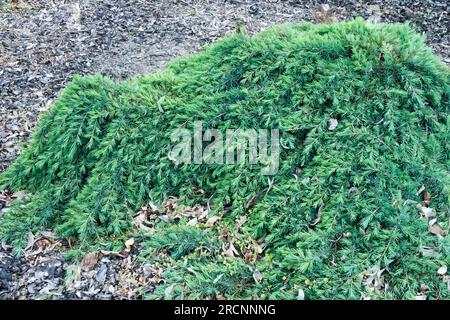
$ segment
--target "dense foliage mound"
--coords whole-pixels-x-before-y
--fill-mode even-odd
[[[1,237],[19,247],[25,245],[28,233],[50,228],[56,230],[61,237],[70,238],[82,250],[112,247],[136,232],[135,213],[150,202],[154,213],[172,196],[180,199],[179,208],[198,205],[208,208],[205,220],[195,218],[157,219],[156,226],[138,230],[144,246],[143,258],[166,265],[165,280],[150,297],[157,298],[302,298],[314,299],[325,298],[413,298],[419,293],[432,298],[449,298],[448,279],[438,268],[449,263],[449,99],[450,91],[449,68],[436,58],[420,37],[406,25],[374,25],[357,21],[328,25],[301,24],[274,28],[252,37],[241,34],[224,39],[199,54],[175,61],[164,72],[118,83],[96,76],[74,79],[40,123],[29,146],[0,178],[0,186],[14,191],[25,190],[32,195],[19,201],[2,219]],[[229,128],[279,128],[281,144],[279,172],[272,176],[261,175],[261,165],[177,164],[167,155],[174,145],[170,137],[175,128],[192,129],[196,120],[202,120],[204,128],[216,128],[223,132]]]

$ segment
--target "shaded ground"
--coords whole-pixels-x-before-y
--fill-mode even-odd
[[[242,24],[248,33],[254,33],[270,26],[285,22],[345,20],[357,16],[384,22],[399,22],[410,21],[417,31],[425,34],[434,51],[448,63],[450,42],[448,13],[450,8],[447,0],[421,1],[308,1],[192,0],[138,0],[18,1],[0,0],[0,172],[20,153],[19,143],[27,140],[34,127],[41,112],[46,110],[60,91],[75,74],[101,73],[117,80],[159,70],[172,58],[197,51],[206,45],[229,33],[233,32]],[[58,251],[59,244],[39,235],[38,241],[45,240],[52,244],[40,250],[34,242],[27,255],[19,260],[12,257],[8,247],[4,243],[0,248],[0,298],[38,298],[42,297],[63,298],[138,298],[149,284],[146,279],[156,274],[149,267],[130,262],[134,259],[132,254],[122,257],[98,256],[98,263],[79,274],[77,280],[67,280],[67,270],[68,264]],[[4,210],[9,195],[3,194],[0,200],[0,210]],[[121,274],[137,283],[120,282]]]

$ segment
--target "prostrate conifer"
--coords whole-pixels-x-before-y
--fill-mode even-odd
[[[150,298],[297,298],[302,291],[307,299],[378,298],[413,298],[420,293],[432,298],[449,298],[447,278],[437,273],[439,267],[449,264],[449,124],[450,71],[448,67],[434,56],[421,37],[405,25],[370,24],[357,21],[327,25],[300,24],[276,27],[251,37],[242,34],[228,37],[198,54],[175,61],[164,72],[117,83],[95,75],[74,79],[39,124],[29,146],[0,178],[0,186],[14,191],[27,190],[32,196],[20,201],[4,215],[1,225],[1,237],[18,248],[25,245],[28,234],[51,228],[62,237],[72,238],[81,250],[90,250],[123,242],[134,230],[133,217],[140,207],[152,201],[159,208],[169,197],[179,197],[182,205],[202,204],[212,209],[209,215],[222,218],[213,225],[188,223],[186,218],[157,223],[153,232],[141,235],[145,242],[144,258],[169,265],[163,276],[165,280]],[[176,164],[167,156],[173,145],[170,136],[175,128],[193,129],[194,121],[203,121],[204,129],[215,128],[224,133],[229,128],[279,128],[281,140],[280,167],[276,176],[261,176],[261,165]],[[424,192],[431,196],[428,209],[423,201]],[[426,191],[417,194],[423,184]]]

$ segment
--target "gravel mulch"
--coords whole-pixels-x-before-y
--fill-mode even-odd
[[[161,280],[162,269],[155,269],[153,265],[141,263],[138,257],[139,247],[133,248],[132,252],[112,253],[90,253],[86,255],[80,264],[69,264],[61,251],[68,249],[59,243],[41,236],[35,243],[22,257],[16,258],[4,243],[0,249],[0,299],[47,299],[51,300],[72,299],[90,300],[95,299],[109,300],[114,299],[142,299],[145,294],[152,291]]]
[[[59,0],[0,0],[0,173],[20,154],[20,144],[25,143],[33,130],[41,112],[48,109],[61,90],[75,74],[101,73],[118,80],[159,70],[169,61],[175,57],[195,52],[227,34],[234,32],[241,23],[248,33],[252,34],[273,25],[286,22],[313,21],[317,22],[340,21],[359,16],[381,22],[410,22],[416,30],[427,36],[428,43],[445,62],[450,63],[449,2],[445,0],[428,0],[346,1],[340,0],[324,1],[302,0],[283,1],[271,0],[261,1],[239,0]],[[51,245],[39,249],[34,243],[25,256],[19,259],[15,258],[4,243],[0,248],[0,299],[48,298],[53,299],[96,299],[140,298],[154,284],[155,270],[138,262],[132,252],[123,257],[104,255],[98,256],[95,265],[83,270],[80,266],[70,266],[59,251],[65,246],[43,237],[39,240]],[[0,201],[0,211],[7,209]]]

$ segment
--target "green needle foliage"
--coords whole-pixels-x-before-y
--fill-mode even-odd
[[[96,75],[74,79],[39,124],[30,145],[0,177],[0,188],[29,191],[33,197],[21,201],[5,214],[1,223],[1,237],[19,247],[25,245],[28,233],[52,227],[63,237],[76,239],[80,248],[91,249],[103,242],[121,239],[131,232],[133,213],[151,200],[158,206],[171,196],[179,197],[184,205],[207,202],[212,209],[211,215],[223,215],[220,224],[205,234],[181,220],[175,227],[162,223],[148,239],[148,257],[165,250],[172,264],[165,272],[165,283],[156,290],[152,298],[206,298],[221,295],[227,298],[297,298],[300,288],[308,299],[413,298],[422,290],[431,298],[449,298],[448,287],[436,270],[450,262],[449,229],[450,71],[424,43],[424,39],[406,25],[369,24],[361,20],[327,25],[300,24],[276,27],[251,37],[244,34],[235,35],[218,42],[201,53],[175,61],[163,72],[117,83]],[[217,127],[223,134],[227,128],[280,129],[281,146],[279,172],[271,177],[261,175],[261,165],[175,164],[167,157],[174,144],[169,138],[175,128],[193,129],[194,121],[203,121],[204,129]],[[442,235],[430,233],[427,219],[422,219],[416,205],[423,197],[416,192],[423,184],[431,197],[431,205]],[[243,259],[244,246],[252,241],[265,242],[265,250],[253,261]],[[223,254],[222,246],[227,247],[232,237],[236,250],[234,257]],[[235,220],[245,215],[248,219],[241,228],[236,227]],[[329,119],[338,120],[336,130],[329,130]],[[224,238],[219,228],[226,228],[230,235]],[[246,206],[256,195],[256,200],[248,211]],[[377,272],[372,282],[369,274]]]

